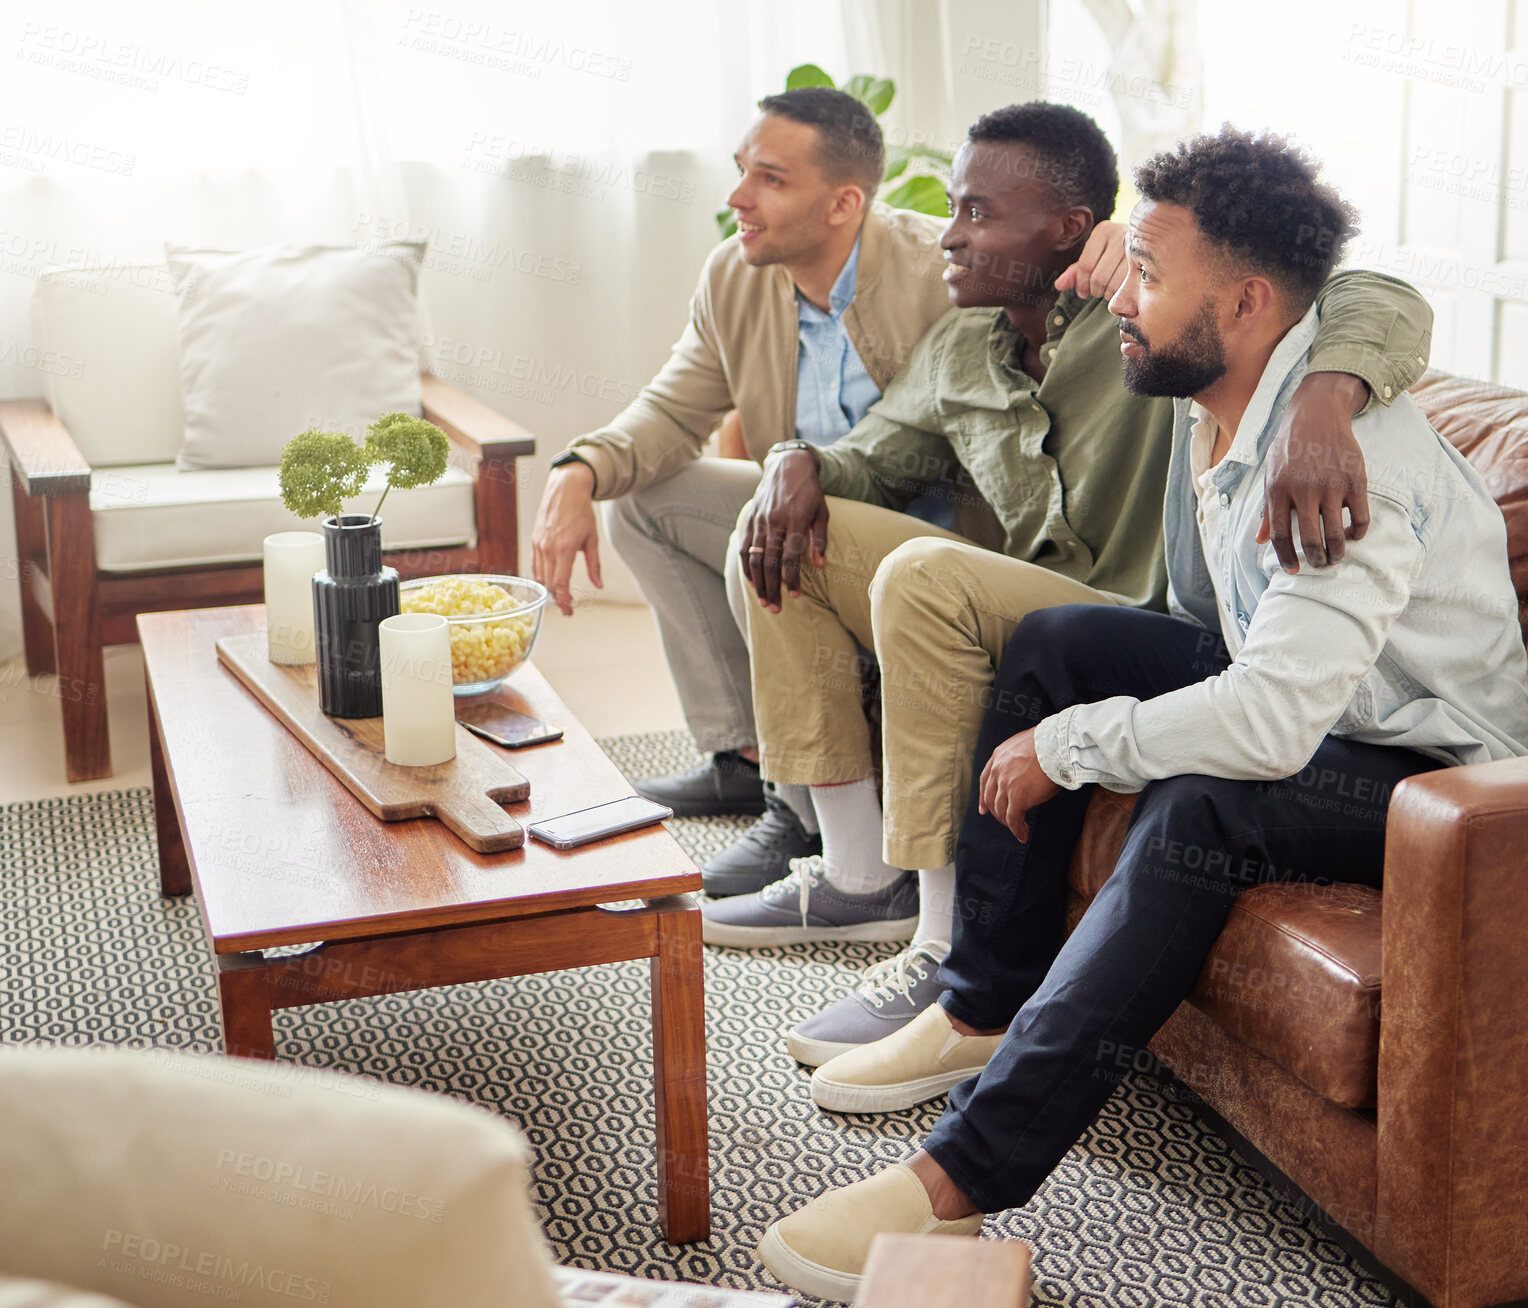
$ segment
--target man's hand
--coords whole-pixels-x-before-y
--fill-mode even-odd
[[[811,561],[818,567],[824,567],[828,510],[819,477],[816,456],[811,451],[796,449],[769,457],[741,538],[740,559],[743,577],[752,585],[762,604],[774,612],[780,611],[782,582],[792,596],[799,595],[801,558],[809,548]]]
[[[547,587],[559,609],[569,617],[573,610],[570,580],[576,555],[583,553],[589,578],[597,588],[602,586],[598,546],[598,532],[593,504],[594,472],[585,463],[573,462],[553,470],[537,512],[532,538],[532,574],[534,579]]]
[[[1029,729],[1010,738],[997,747],[982,771],[979,790],[978,812],[985,815],[989,813],[1006,826],[1021,843],[1028,843],[1029,831],[1025,815],[1031,809],[1047,801],[1059,792],[1060,788],[1040,767],[1034,750],[1034,729]]]
[[[1291,513],[1298,517],[1300,539],[1307,561],[1318,568],[1339,562],[1344,556],[1346,539],[1362,540],[1369,524],[1366,472],[1362,453],[1352,433],[1352,418],[1368,399],[1365,382],[1345,373],[1319,372],[1306,375],[1292,398],[1270,451],[1265,478],[1264,515],[1255,540],[1261,544],[1271,540],[1285,573],[1298,573],[1299,563],[1294,544]],[[1347,508],[1351,523],[1344,527],[1343,508]]]
[[[1124,246],[1125,226],[1106,220],[1095,225],[1076,261],[1061,273],[1054,284],[1057,290],[1074,290],[1081,297],[1111,298],[1125,279],[1128,269]]]

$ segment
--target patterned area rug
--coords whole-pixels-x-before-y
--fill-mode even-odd
[[[279,1012],[274,1019],[281,1058],[445,1093],[498,1111],[524,1128],[538,1152],[536,1175],[542,1218],[558,1259],[576,1266],[740,1288],[776,1288],[752,1253],[764,1226],[829,1186],[847,1183],[908,1154],[938,1117],[939,1105],[873,1118],[841,1118],[815,1110],[807,1096],[808,1074],[784,1053],[783,1032],[843,993],[862,969],[893,947],[851,944],[762,951],[708,950],[706,964],[713,1234],[708,1246],[668,1247],[657,1231],[646,962],[632,963]],[[1024,1209],[988,1218],[986,1234],[1027,1238],[1036,1249],[1036,1293],[1039,1304],[1117,1308],[1153,1305],[1389,1305],[1395,1300],[1150,1078],[1127,1081],[1043,1189]],[[194,901],[159,898],[150,792],[137,789],[12,805],[0,811],[4,906],[0,913],[0,1041],[148,1045],[207,1051],[219,1046],[215,980]],[[605,741],[608,752],[630,776],[672,771],[696,761],[688,735],[671,732]],[[702,862],[748,825],[745,819],[705,819],[671,824],[692,857]]]

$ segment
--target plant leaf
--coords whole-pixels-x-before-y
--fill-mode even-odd
[[[905,155],[900,158],[892,158],[888,150],[888,160],[882,181],[888,182],[896,178],[906,171],[910,161]]]
[[[941,167],[947,172],[953,164],[953,155],[949,152],[938,149],[934,147],[922,144],[913,145],[899,148],[911,158],[925,159]]]
[[[808,63],[793,68],[789,73],[786,80],[786,91],[806,87],[821,86],[836,89],[833,79],[817,65]]]
[[[737,225],[735,213],[730,206],[717,210],[714,216],[720,233],[720,239],[725,240],[737,231]]]
[[[851,76],[839,89],[866,104],[866,95],[875,80],[870,75],[861,73]]]
[[[892,207],[943,217],[948,215],[948,200],[944,183],[938,178],[926,175],[918,175],[908,179],[885,197],[885,203]]]
[[[887,110],[893,101],[895,93],[895,84],[890,78],[879,78],[871,81],[863,94],[855,93],[862,100],[877,118]]]

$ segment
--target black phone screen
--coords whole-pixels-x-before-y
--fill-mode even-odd
[[[476,733],[493,742],[512,748],[560,739],[563,733],[561,729],[497,703],[484,703],[465,706],[457,713],[458,720]]]

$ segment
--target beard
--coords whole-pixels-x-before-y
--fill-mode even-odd
[[[1221,378],[1226,372],[1224,348],[1213,305],[1207,299],[1194,317],[1171,344],[1152,348],[1132,322],[1120,321],[1121,333],[1143,347],[1145,353],[1137,357],[1123,359],[1123,379],[1127,389],[1138,395],[1154,397],[1187,397],[1197,394]]]

